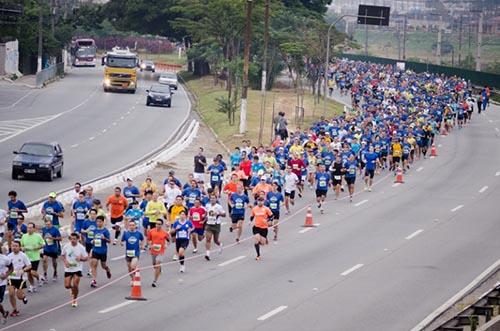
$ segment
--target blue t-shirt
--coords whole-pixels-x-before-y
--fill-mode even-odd
[[[193,207],[196,199],[201,197],[201,191],[197,188],[187,187],[182,193],[183,197],[187,198],[186,199],[186,207],[189,209]]]
[[[241,153],[237,152],[235,152],[230,155],[230,161],[232,166],[235,166],[240,164],[241,162]]]
[[[128,210],[127,210],[125,214],[125,217],[129,217],[135,222],[137,226],[140,226],[140,222],[143,217],[144,213],[141,209],[137,209],[133,208]]]
[[[376,161],[378,157],[378,154],[376,153],[369,153],[369,152],[365,154],[366,166],[366,170],[375,170],[376,166]]]
[[[265,168],[263,164],[259,162],[256,163],[252,162],[251,167],[251,171],[252,175],[256,176],[260,170],[265,171]]]
[[[125,252],[126,257],[139,257],[140,253],[140,241],[144,241],[144,237],[142,233],[138,231],[125,231],[122,236],[122,237],[121,241],[126,243],[125,246],[126,254]]]
[[[83,224],[82,229],[88,231],[85,235],[85,243],[87,244],[91,244],[93,239],[94,239],[95,231],[97,229],[97,225],[96,221],[90,219],[86,219]]]
[[[74,212],[75,216],[75,221],[78,222],[83,222],[85,219],[88,211],[90,210],[91,206],[85,201],[81,202],[76,200],[73,204],[72,208]]]
[[[27,226],[26,224],[22,224],[20,227],[16,226],[13,231],[13,235],[15,240],[17,239],[21,239],[22,235],[27,233]]]
[[[321,157],[326,168],[327,169],[329,168],[335,159],[335,156],[333,152],[329,151],[324,151],[321,153]]]
[[[281,204],[284,200],[284,199],[283,195],[279,192],[268,192],[266,197],[266,201],[265,205],[272,211],[275,212],[279,212]]]
[[[356,177],[357,165],[358,167],[357,161],[349,161],[349,160],[345,162],[344,166],[346,169],[345,177],[348,178],[354,178]]]
[[[183,223],[181,223],[179,219],[173,224],[173,228],[176,232],[176,239],[188,239],[189,241],[189,234],[192,229],[194,229],[194,226],[190,220],[187,220]]]
[[[44,246],[43,251],[47,253],[58,253],[59,250],[58,241],[54,241],[53,238],[60,238],[61,236],[60,232],[56,227],[52,226],[50,229],[46,227],[42,227],[42,235],[45,241],[45,245]]]
[[[208,171],[210,172],[210,181],[216,183],[223,181],[222,180],[222,175],[224,171],[224,166],[221,164],[216,164],[218,165],[213,164],[208,167]]]
[[[107,249],[108,243],[104,238],[110,239],[110,233],[108,229],[106,228],[101,228],[103,229],[95,228],[94,233],[93,246],[92,251],[97,254],[107,254]]]
[[[64,211],[64,208],[60,202],[56,201],[52,202],[46,201],[43,205],[42,210],[44,210],[46,214],[46,215],[51,216],[52,220],[52,224],[55,226],[59,226],[59,218],[56,214]]]
[[[19,213],[20,212],[14,211],[11,210],[13,209],[23,210],[27,210],[27,209],[25,205],[22,201],[18,200],[15,201],[17,202],[12,202],[10,199],[7,204],[8,205],[9,213],[8,224],[12,226],[13,226],[17,225],[17,221]]]
[[[124,196],[127,200],[129,204],[133,201],[135,201],[136,197],[140,195],[140,193],[139,189],[135,186],[130,186],[132,187],[127,186],[123,188],[123,194]]]
[[[328,190],[329,184],[329,183],[331,179],[330,173],[324,172],[317,172],[315,177],[317,185],[316,183],[316,186],[317,190]]]
[[[232,194],[231,195],[230,200],[233,206],[231,212],[232,215],[244,215],[245,213],[245,205],[249,203],[249,199],[247,195],[243,194],[234,193]]]
[[[149,201],[145,199],[140,203],[139,207],[143,212],[144,213],[146,209],[148,202]],[[145,216],[143,218],[143,222],[149,222],[149,217]]]

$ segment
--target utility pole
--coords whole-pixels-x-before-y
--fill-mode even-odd
[[[463,19],[463,15],[460,15],[459,32],[459,38],[458,61],[458,67],[462,66],[461,65],[462,46],[462,35]]]
[[[404,62],[406,59],[406,42],[407,24],[407,16],[405,13],[404,17],[403,28],[403,51],[402,58]]]
[[[251,33],[251,23],[252,7],[253,3],[252,0],[246,0],[246,20],[245,25],[244,48],[244,54],[243,77],[243,83],[241,103],[240,112],[240,122],[239,133],[243,135],[246,131],[247,104],[248,90],[249,84],[248,80],[249,62],[250,53]]]
[[[482,43],[483,23],[483,12],[482,10],[479,17],[478,30],[477,48],[476,63],[476,71],[481,71],[481,51]]]
[[[364,26],[365,30],[365,41],[364,50],[366,57],[368,54],[368,30],[367,26],[369,25],[365,24]]]
[[[52,37],[54,37],[55,31],[55,23],[56,5],[55,0],[51,0],[50,3],[51,24],[51,33]]]
[[[38,49],[37,68],[37,72],[40,72],[42,69],[42,62],[43,42],[43,34],[42,29],[43,31],[43,11],[42,0],[38,0],[39,10],[38,31]]]
[[[397,33],[398,49],[398,60],[401,60],[401,39],[400,26],[400,22],[398,22],[396,23],[397,29]]]
[[[441,65],[441,52],[442,34],[442,16],[440,16],[438,30],[437,49],[436,55],[437,57],[437,65]]]
[[[260,121],[259,125],[259,129],[258,144],[261,145],[262,143],[264,124],[265,109],[266,103],[266,94],[267,72],[267,60],[268,44],[269,32],[268,34],[269,26],[269,0],[265,0],[264,23],[264,44],[263,57],[262,70],[261,93],[262,97],[261,100]]]

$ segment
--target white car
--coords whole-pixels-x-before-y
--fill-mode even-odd
[[[164,73],[161,73],[158,82],[161,84],[168,85],[172,88],[176,90],[177,90],[178,81],[177,76],[177,74],[172,72],[168,72]]]

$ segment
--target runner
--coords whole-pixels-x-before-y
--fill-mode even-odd
[[[232,172],[230,181],[224,186],[223,191],[227,195],[227,199],[228,213],[231,214],[231,209],[232,207],[230,203],[230,199],[232,194],[236,192],[237,192],[237,188],[240,184],[240,180],[237,174]],[[231,233],[233,230],[232,224],[229,229]]]
[[[223,208],[217,201],[217,197],[214,193],[210,197],[210,202],[206,205],[205,209],[207,210],[207,218],[205,230],[206,232],[206,243],[205,241],[206,248],[205,259],[210,262],[210,253],[212,238],[214,243],[219,246],[219,254],[221,254],[223,247],[219,237],[221,229],[221,217],[225,217],[226,214]]]
[[[78,306],[77,301],[80,280],[82,276],[82,272],[83,262],[88,260],[88,255],[84,247],[79,242],[80,234],[76,233],[72,233],[69,238],[70,242],[64,245],[61,255],[62,260],[64,264],[64,287],[71,290],[71,296],[72,300],[71,305],[74,309]]]
[[[299,182],[299,178],[296,174],[292,172],[292,170],[291,166],[286,166],[285,174],[283,178],[284,182],[285,201],[286,215],[290,214],[290,204],[293,206],[295,202],[295,194],[297,186]]]
[[[64,216],[64,211],[65,211],[63,206],[60,202],[56,200],[57,194],[54,192],[50,192],[48,196],[48,200],[43,204],[41,212],[43,217],[47,216],[51,218],[53,226],[54,226],[58,229],[60,225],[59,222],[59,218],[63,218]]]
[[[140,196],[140,191],[138,187],[137,187],[133,184],[133,180],[131,178],[127,178],[126,180],[127,184],[123,189],[123,194],[126,199],[128,203],[129,208],[130,207],[132,202],[137,201],[139,200],[137,200]]]
[[[187,215],[185,211],[180,211],[179,217],[173,225],[172,231],[176,238],[175,242],[176,246],[176,251],[179,257],[180,268],[180,272],[183,273],[185,272],[184,253],[187,248],[189,244],[190,233],[194,228],[194,227],[191,221],[187,219]]]
[[[163,229],[163,220],[159,218],[155,223],[155,228],[148,231],[147,237],[150,248],[151,258],[152,256],[152,262],[154,269],[154,279],[152,283],[152,287],[158,287],[158,280],[160,275],[162,271],[161,266],[162,261],[163,263],[166,247],[170,237],[168,232]]]
[[[72,226],[73,232],[80,233],[87,214],[91,207],[85,199],[85,192],[81,191],[78,195],[78,199],[73,204],[71,210],[71,215],[73,218],[72,222]]]
[[[11,248],[11,244],[13,239],[13,236],[17,226],[19,216],[27,212],[27,208],[22,201],[17,199],[17,191],[9,191],[8,196],[9,196],[9,200],[7,203],[8,210],[7,211],[9,216],[7,224],[7,237],[9,250]]]
[[[121,240],[121,247],[125,241],[125,259],[127,264],[129,275],[132,280],[133,277],[133,273],[137,268],[139,260],[140,255],[140,251],[144,249],[144,237],[141,232],[137,231],[137,227],[136,222],[130,222],[128,225],[128,230],[124,231]]]
[[[8,212],[5,210],[1,208],[0,209],[0,242],[3,242],[6,231],[7,225],[8,219],[7,221],[8,216]]]
[[[345,173],[344,177],[347,184],[350,198],[350,203],[351,201],[352,203],[355,186],[356,174],[357,166],[358,168],[358,163],[355,159],[355,158],[354,154],[351,154],[349,158],[344,164],[344,173]]]
[[[343,165],[342,158],[340,154],[336,154],[335,160],[330,167],[330,172],[332,180],[332,185],[335,191],[335,200],[338,200],[340,196],[341,187],[342,183],[342,177],[344,173],[343,168],[344,170]]]
[[[267,193],[265,204],[273,213],[273,218],[272,222],[274,234],[273,240],[276,241],[278,240],[278,225],[280,217],[280,212],[281,206],[284,202],[284,197],[279,191],[279,183],[273,180],[272,191]]]
[[[260,251],[260,246],[268,243],[267,237],[269,224],[272,222],[273,213],[268,207],[264,206],[264,199],[259,197],[258,201],[258,205],[252,208],[251,215],[251,219],[253,227],[252,230],[255,240],[254,245],[256,252],[256,258],[257,262],[261,258]]]
[[[153,192],[151,191],[146,191],[144,195],[144,199],[141,202],[139,206],[143,214],[142,224],[143,228],[143,233],[146,237],[149,227],[149,216],[147,216],[145,212],[148,204],[153,198]]]
[[[205,208],[203,208],[201,204],[201,200],[198,198],[196,198],[193,207],[189,209],[189,218],[194,226],[194,228],[190,235],[191,236],[191,240],[193,244],[194,250],[193,248],[193,253],[198,253],[198,241],[200,242],[204,239],[204,235],[206,216],[206,212]]]
[[[216,194],[218,198],[220,198],[220,194],[222,190],[222,183],[223,179],[224,167],[220,162],[219,158],[215,157],[214,159],[213,157],[213,164],[209,165],[207,169],[207,173],[209,174],[210,178],[210,186],[214,189],[214,193]]]
[[[142,224],[142,220],[144,213],[139,207],[139,203],[135,200],[131,202],[130,208],[126,211],[124,216],[125,224],[125,228],[128,228],[130,223],[135,223],[137,231],[140,231]]]
[[[316,201],[321,214],[323,214],[324,210],[322,205],[324,202],[328,192],[328,188],[330,187],[331,183],[331,175],[325,169],[325,165],[320,163],[318,171],[315,176],[316,184]]]
[[[376,168],[381,166],[379,159],[378,154],[374,152],[374,148],[371,144],[368,151],[369,152],[364,155],[366,165],[365,170],[365,190],[372,191],[373,180]]]
[[[93,240],[95,235],[95,231],[97,228],[97,219],[98,213],[96,209],[93,208],[89,210],[88,217],[85,221],[80,234],[84,237],[84,242],[86,251],[90,256],[93,246]],[[88,278],[92,276],[91,271],[91,258],[88,259],[89,267],[87,274]]]
[[[9,311],[5,310],[3,306],[3,302],[5,295],[8,282],[8,276],[14,272],[13,265],[11,259],[7,256],[0,252],[0,313],[2,317],[1,323],[5,324],[9,315]]]
[[[204,151],[202,147],[199,147],[199,149],[198,154],[194,156],[194,169],[193,173],[194,179],[195,179],[199,182],[200,181],[204,181],[205,168],[207,164],[207,160],[203,154]]]
[[[153,192],[152,195],[152,200],[147,203],[144,214],[148,219],[149,228],[151,229],[155,227],[156,220],[163,217],[167,217],[167,210],[164,204],[160,201],[159,202],[159,197],[157,192]]]
[[[243,225],[245,217],[245,210],[246,206],[250,203],[249,199],[247,195],[245,195],[244,188],[242,184],[238,184],[235,192],[231,194],[228,200],[228,203],[231,207],[230,211],[231,219],[231,229],[236,227],[236,242],[239,243],[241,237]]]
[[[120,187],[115,187],[114,194],[109,196],[106,201],[106,205],[107,209],[110,213],[110,218],[112,226],[115,232],[114,236],[113,245],[116,245],[120,235],[121,229],[124,213],[127,208],[128,204],[126,198],[122,194]]]
[[[95,288],[97,285],[97,267],[99,260],[102,268],[106,271],[107,278],[110,279],[112,275],[109,267],[106,262],[107,260],[108,243],[111,242],[109,230],[104,227],[104,218],[101,216],[97,216],[96,219],[97,227],[94,232],[94,239],[92,240],[91,261],[91,268],[92,280],[90,286]]]
[[[183,198],[181,195],[177,196],[174,202],[170,207],[168,210],[168,221],[167,229],[171,228],[178,218],[181,212],[185,212],[187,215],[188,211],[186,207],[185,207]],[[178,258],[178,255],[174,254],[172,258],[175,262]],[[175,237],[172,237],[173,241],[175,242]]]
[[[42,232],[45,243],[43,250],[43,259],[42,263],[43,269],[43,275],[40,279],[40,283],[47,283],[48,278],[47,274],[48,270],[48,262],[50,257],[52,262],[53,274],[53,282],[57,281],[57,260],[60,253],[60,246],[61,236],[60,232],[57,228],[52,225],[52,221],[49,219],[45,219],[45,227],[42,228]]]
[[[28,300],[23,290],[26,288],[26,282],[23,278],[24,273],[29,273],[31,269],[31,264],[27,256],[21,250],[21,245],[19,241],[15,240],[12,243],[12,251],[7,257],[12,263],[13,269],[9,276],[8,285],[9,299],[13,310],[9,316],[15,317],[19,315],[19,311],[17,307],[17,299],[21,301],[25,304],[27,304]]]
[[[30,285],[28,288],[28,292],[37,292],[35,282],[35,278],[37,281],[39,286],[43,286],[40,281],[38,273],[38,268],[40,260],[40,250],[44,247],[45,243],[44,238],[38,233],[36,231],[35,223],[31,222],[28,225],[28,232],[22,236],[20,243],[22,248],[29,260],[31,265],[30,272],[28,272],[28,278]]]
[[[298,188],[298,196],[302,198],[303,186],[302,177],[302,173],[305,168],[305,165],[303,161],[300,157],[298,153],[294,153],[292,159],[288,160],[288,164],[291,168],[291,171],[296,175],[298,179],[298,183],[296,184]],[[292,152],[292,149],[290,149],[290,152]],[[297,145],[292,146],[293,147]]]
[[[189,209],[194,206],[195,199],[200,198],[201,196],[201,192],[196,181],[196,180],[193,179],[190,184],[192,184],[191,185],[182,191],[182,195],[184,198],[186,207]]]

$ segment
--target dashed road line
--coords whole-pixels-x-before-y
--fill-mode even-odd
[[[415,237],[417,236],[425,230],[422,229],[420,229],[416,231],[404,238],[407,240],[410,240]]]
[[[57,115],[52,115],[34,118],[21,119],[17,120],[12,120],[0,121],[0,135],[1,136],[0,142],[3,142],[9,139],[33,128],[43,124],[55,118],[60,116],[60,114],[55,114]]]
[[[422,167],[417,168],[416,171],[417,172],[419,172],[423,170],[425,168],[421,166]]]
[[[247,257],[242,255],[226,261],[217,265],[220,267],[223,267],[235,262],[239,261]]]
[[[297,232],[301,234],[302,234],[307,232],[315,228],[313,227],[308,227],[303,229],[299,231]]]
[[[121,303],[110,307],[102,310],[98,311],[99,314],[104,314],[112,311],[123,307],[133,303],[135,303],[138,301],[125,301]]]
[[[369,201],[370,200],[366,199],[364,200],[363,200],[355,204],[354,206],[358,207]]]
[[[455,212],[462,208],[463,206],[464,205],[459,205],[455,207],[456,208],[451,209],[451,212]]]
[[[288,306],[280,306],[263,315],[257,318],[257,320],[262,321],[263,321],[275,315],[288,308]]]
[[[496,177],[500,176],[500,172],[496,172],[495,175]]]
[[[74,148],[75,148],[79,146],[79,144],[74,144],[69,147]]]
[[[91,141],[95,139],[95,137],[93,136],[89,138],[89,141]]]
[[[391,186],[394,187],[396,187],[402,184],[400,183],[395,183]]]
[[[359,269],[365,265],[363,264],[358,264],[354,266],[341,273],[341,276],[346,276],[351,273]]]
[[[123,259],[125,256],[126,255],[122,255],[118,256],[110,259],[113,261],[115,261]]]
[[[488,186],[484,186],[477,192],[482,193],[484,193],[488,188]]]

